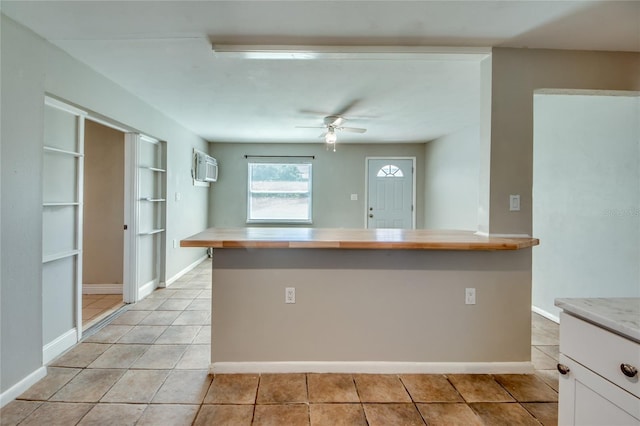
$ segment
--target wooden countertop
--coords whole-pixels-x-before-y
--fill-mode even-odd
[[[345,229],[284,227],[280,228],[261,227],[257,228],[210,228],[181,241],[180,247],[245,248],[312,248],[355,249],[392,249],[415,250],[518,250],[539,245],[539,239],[526,237],[522,238],[494,237],[480,236],[471,231],[383,229]]]

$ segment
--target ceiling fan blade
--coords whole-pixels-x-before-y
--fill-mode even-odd
[[[349,103],[345,105],[334,114],[335,115],[339,116],[348,115],[348,112],[355,108],[361,101],[361,99],[354,99]]]
[[[317,116],[322,117],[331,115],[331,113],[329,113],[322,111],[310,110],[306,109],[303,109],[299,110],[299,113],[307,115]]]
[[[304,128],[319,129],[323,129],[326,127],[324,126],[295,126],[295,128]]]
[[[321,138],[325,138],[325,137],[328,132],[324,132],[317,137]]]
[[[339,127],[338,130],[347,132],[358,133],[365,133],[367,129],[362,128],[344,127]]]

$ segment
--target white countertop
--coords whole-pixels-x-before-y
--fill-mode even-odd
[[[563,298],[555,300],[555,305],[566,312],[577,316],[608,329],[630,339],[640,342],[640,298]]]

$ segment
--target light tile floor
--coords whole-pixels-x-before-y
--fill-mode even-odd
[[[96,324],[124,305],[122,294],[82,294],[82,313],[83,331],[87,330],[92,326]]]
[[[558,356],[558,325],[536,314],[532,316],[532,358],[537,374],[525,375],[417,375],[305,374],[219,375],[214,378],[208,375],[210,336],[210,263],[204,262],[167,289],[158,290],[117,317],[97,333],[87,338],[49,365],[47,376],[0,411],[2,425],[242,425],[530,425],[557,425],[557,398],[558,380],[555,366]]]

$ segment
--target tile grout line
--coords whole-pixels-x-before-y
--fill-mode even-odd
[[[427,421],[422,414],[418,407],[413,395],[411,393],[402,379],[402,375],[398,373],[397,377],[400,382],[412,401],[413,406],[418,413],[420,417],[425,425],[429,425]]]

